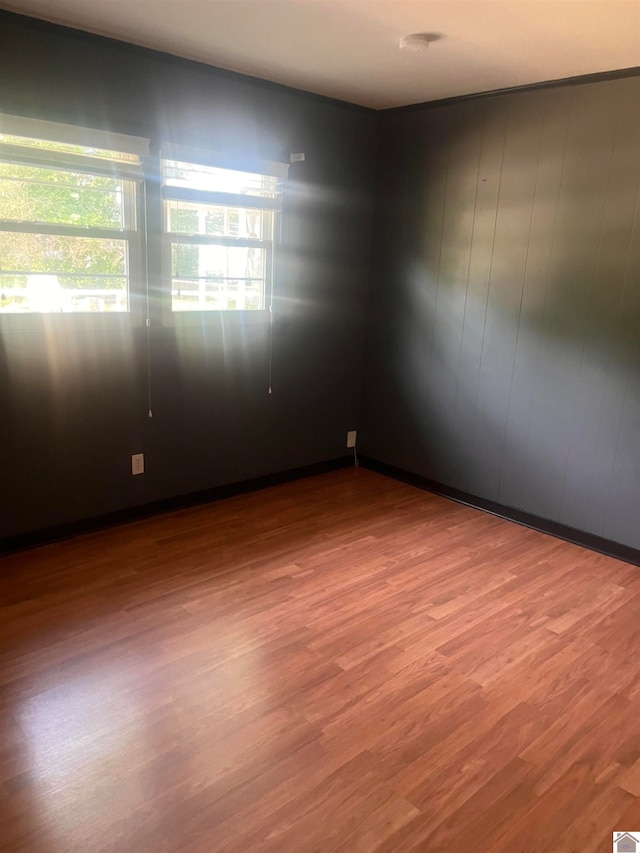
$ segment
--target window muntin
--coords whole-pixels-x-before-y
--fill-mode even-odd
[[[59,133],[62,141],[27,135],[31,126],[40,133],[48,134],[49,123],[24,120],[25,131],[0,134],[0,314],[99,312],[129,312],[131,278],[135,276],[138,290],[142,290],[143,244],[139,224],[141,216],[138,188],[142,179],[142,153],[145,140],[134,140],[136,151],[116,151],[95,146],[101,132],[50,124],[51,134]],[[0,116],[0,131],[6,119],[14,128],[19,119]],[[75,134],[78,145],[69,139]],[[92,144],[83,144],[89,136]]]
[[[270,304],[276,218],[280,207],[279,179],[273,175],[189,163],[182,160],[164,159],[162,165],[165,233],[168,245],[166,255],[171,268],[171,304],[173,312],[204,311],[265,311]]]

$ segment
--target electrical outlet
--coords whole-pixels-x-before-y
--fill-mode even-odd
[[[137,454],[133,454],[131,458],[131,463],[132,475],[139,475],[144,473],[144,453],[139,453]]]
[[[347,448],[354,448],[356,445],[357,431],[353,430],[347,432],[347,440],[346,444]]]

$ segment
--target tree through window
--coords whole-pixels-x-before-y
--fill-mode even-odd
[[[91,311],[128,311],[130,306],[130,277],[143,266],[138,189],[142,176],[142,156],[146,141],[118,136],[115,141],[127,143],[123,151],[105,147],[114,141],[109,134],[46,122],[0,116],[0,313],[49,313]]]

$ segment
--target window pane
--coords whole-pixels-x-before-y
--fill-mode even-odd
[[[5,162],[0,164],[0,219],[119,229],[134,227],[133,223],[125,223],[125,197],[133,199],[133,184],[114,178],[20,165]]]
[[[123,240],[2,232],[0,236],[0,312],[126,311],[128,307],[128,283],[127,242]]]
[[[141,159],[138,155],[86,146],[78,144],[70,144],[27,137],[23,137],[0,133],[0,143],[47,151],[53,151],[65,154],[73,154],[93,157],[117,162],[139,164]],[[82,129],[78,127],[78,134],[82,135]]]
[[[265,308],[266,250],[261,248],[192,245],[172,243],[172,307],[173,311],[206,310],[261,310]]]
[[[274,198],[278,196],[278,181],[277,177],[253,173],[191,164],[172,160],[163,160],[163,175],[167,186],[196,189],[206,191],[214,191]]]
[[[224,206],[218,206],[180,201],[166,201],[168,231],[175,233],[220,236],[229,236],[267,240],[273,240],[273,212]]]

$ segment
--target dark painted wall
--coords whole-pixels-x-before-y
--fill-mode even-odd
[[[275,159],[304,150],[307,162],[293,168],[285,205],[280,273],[276,284],[273,397],[267,396],[267,329],[263,323],[216,319],[152,330],[150,342],[153,420],[147,418],[147,334],[127,317],[43,318],[31,330],[0,331],[0,538],[343,455],[346,429],[358,427],[361,452],[474,494],[640,548],[640,154],[640,78],[519,93],[382,115],[367,369],[362,369],[363,322],[370,260],[370,204],[378,117],[368,112],[148,51],[0,13],[0,110]],[[130,454],[145,451],[147,473],[131,478]],[[364,403],[359,424],[360,388],[364,378]]]
[[[0,332],[0,537],[15,535],[128,507],[345,455],[345,433],[356,427],[359,407],[370,240],[370,192],[373,180],[376,117],[373,113],[137,48],[0,13],[0,110],[224,150],[240,151],[270,159],[288,159],[289,151],[306,152],[306,163],[293,167],[286,192],[280,272],[276,284],[272,398],[267,395],[267,325],[209,316],[203,322],[151,330],[152,421],[147,418],[146,333],[127,317],[43,317],[32,330]],[[130,454],[145,452],[146,474],[131,478]]]
[[[382,115],[369,337],[359,446],[362,453],[461,490],[638,548],[640,539],[640,77],[509,94]]]

